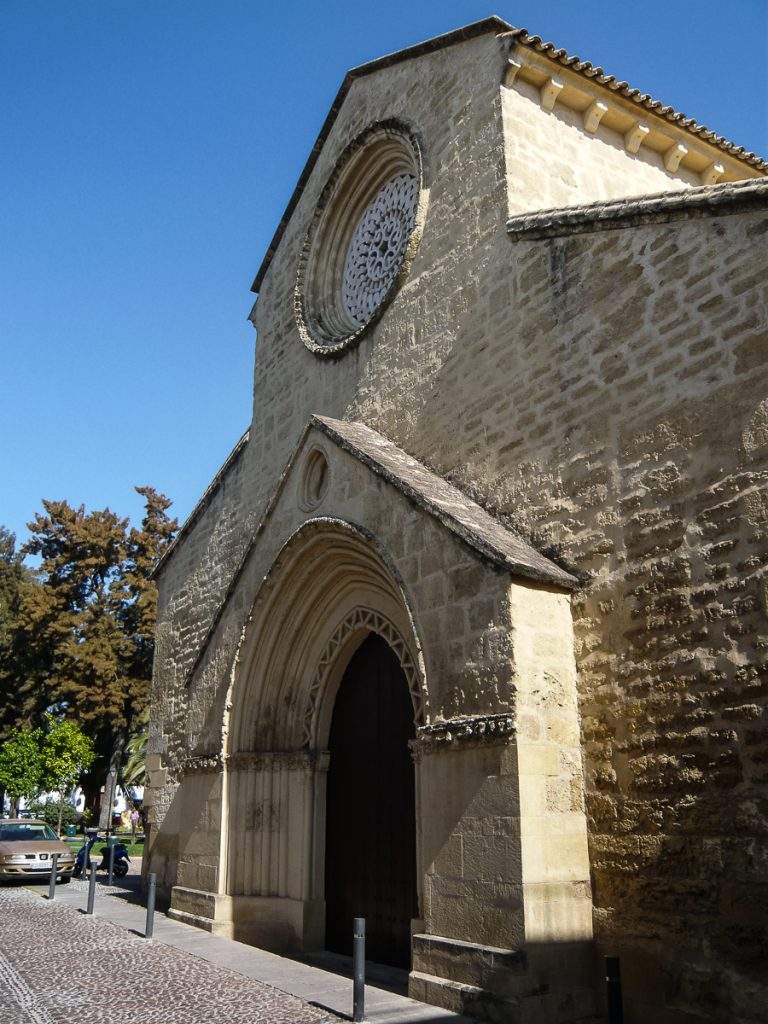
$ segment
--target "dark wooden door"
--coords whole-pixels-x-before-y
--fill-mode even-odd
[[[330,759],[327,794],[325,891],[326,903],[326,948],[350,956],[352,949],[352,921],[355,916],[366,917],[366,959],[399,967],[410,968],[410,922],[417,915],[415,847],[415,797],[414,770],[407,742],[414,736],[413,710],[407,683],[396,655],[382,638],[372,633],[354,654],[345,673],[335,703],[329,739]]]

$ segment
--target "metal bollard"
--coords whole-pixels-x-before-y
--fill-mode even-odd
[[[91,860],[91,864],[87,902],[86,914],[92,915],[94,911],[94,907],[96,887],[96,869],[95,858]]]
[[[605,970],[608,1016],[609,1024],[623,1024],[623,1005],[621,985],[620,964],[618,957],[605,957]]]
[[[156,873],[149,873],[148,878],[148,885],[146,909],[145,938],[149,939],[152,938],[153,932],[155,906],[156,888]]]
[[[55,896],[55,891],[57,878],[58,862],[59,854],[55,852],[52,856],[52,867],[49,885],[48,899],[53,900]]]
[[[365,1013],[365,918],[354,918],[353,935],[353,1022],[364,1022]]]
[[[109,836],[108,843],[109,852],[108,856],[109,860],[108,877],[108,887],[113,885],[114,868],[115,846],[114,836]]]

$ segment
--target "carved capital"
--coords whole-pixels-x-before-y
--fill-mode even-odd
[[[308,771],[316,769],[327,770],[328,764],[328,752],[313,750],[290,750],[286,751],[247,751],[230,754],[227,758],[227,768],[232,771],[247,770],[271,771],[284,770],[291,770]]]
[[[183,764],[180,774],[184,775],[218,773],[223,771],[223,759],[221,753],[203,753],[205,754],[191,755],[186,758]]]

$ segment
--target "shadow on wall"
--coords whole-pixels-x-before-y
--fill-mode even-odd
[[[765,569],[768,559],[768,424],[764,321],[745,311],[759,305],[753,231],[739,217],[516,245],[483,282],[466,279],[456,290],[442,353],[423,374],[409,410],[398,409],[395,391],[389,405],[362,411],[361,418],[529,534],[539,532],[595,580],[574,602],[596,931],[602,951],[621,956],[628,1024],[762,1023],[768,998],[768,807],[765,793],[768,734],[765,730],[768,633]]]

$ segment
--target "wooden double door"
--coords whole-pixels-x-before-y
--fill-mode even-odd
[[[366,959],[409,969],[411,919],[417,916],[414,767],[407,742],[414,737],[413,707],[404,673],[394,652],[380,636],[372,633],[356,651],[346,670],[336,698],[329,739],[330,761],[327,788],[325,886],[326,912],[326,949],[348,955],[352,953],[352,923],[355,916],[366,918]]]

